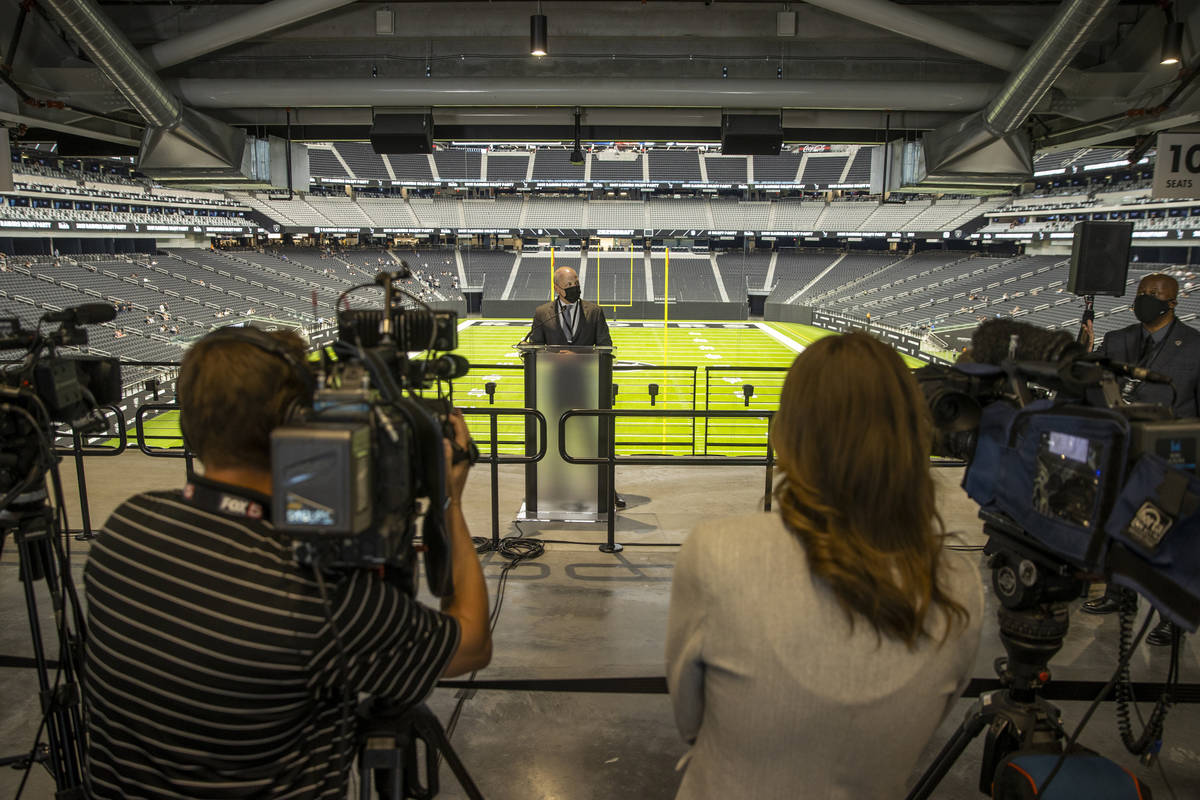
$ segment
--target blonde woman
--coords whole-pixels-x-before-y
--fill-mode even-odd
[[[931,426],[922,392],[897,353],[863,333],[821,339],[796,359],[786,380],[771,435],[782,475],[775,491],[778,511],[716,521],[698,528],[683,546],[674,574],[667,647],[668,677],[678,728],[692,749],[680,764],[685,771],[678,798],[841,798],[857,800],[900,797],[921,752],[968,682],[979,644],[983,591],[978,566],[963,555],[946,550],[929,463]]]

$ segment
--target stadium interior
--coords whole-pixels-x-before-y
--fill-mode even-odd
[[[1131,325],[1134,289],[1145,275],[1166,272],[1179,280],[1178,319],[1196,328],[1200,309],[1200,199],[1158,192],[1156,135],[1200,124],[1197,49],[1185,36],[1180,64],[1161,64],[1164,25],[1200,31],[1200,4],[1149,0],[1094,2],[1089,23],[1069,33],[1062,20],[1081,0],[851,0],[796,3],[718,0],[627,2],[302,2],[298,0],[0,0],[0,315],[33,330],[43,315],[88,302],[112,303],[116,319],[89,328],[90,342],[62,350],[120,358],[124,399],[113,411],[127,431],[77,439],[79,470],[64,469],[76,582],[93,532],[130,492],[180,486],[186,470],[173,396],[182,353],[207,332],[233,323],[297,330],[316,347],[334,340],[338,308],[377,308],[382,294],[346,292],[406,263],[412,274],[396,284],[433,308],[458,313],[460,352],[473,366],[452,391],[463,408],[524,407],[518,343],[561,265],[577,269],[585,298],[605,310],[617,350],[617,410],[773,409],[788,366],[805,346],[838,330],[864,329],[894,344],[911,366],[953,361],[982,321],[1006,318],[1076,335],[1085,302],[1068,289],[1074,226],[1090,220],[1133,223],[1125,295],[1095,298],[1095,337]],[[503,590],[493,661],[471,687],[439,686],[429,701],[486,798],[673,798],[680,781],[675,765],[684,754],[662,681],[667,608],[677,548],[701,520],[763,507],[763,468],[720,464],[722,458],[765,454],[768,428],[764,418],[731,420],[626,418],[614,428],[618,455],[711,457],[712,463],[619,467],[616,536],[624,551],[602,554],[605,525],[515,521],[524,490],[521,465],[476,466],[467,488],[473,534],[541,538],[545,555],[511,566],[496,551],[481,555],[493,602]],[[33,673],[15,662],[32,653],[16,551],[6,546],[0,559],[0,657],[0,757],[30,748],[41,716]],[[1081,741],[1132,771],[1159,797],[1200,797],[1200,717],[1191,696],[1171,710],[1158,763],[1149,768],[1124,750],[1112,703],[1102,703]],[[1099,688],[1117,664],[1117,619],[1073,613],[1065,647],[1053,662],[1055,680]],[[974,680],[923,754],[913,780],[946,742],[981,689],[993,688],[999,644],[992,586],[986,580],[988,608]],[[962,467],[935,469],[942,517],[987,574],[978,509],[961,488]],[[982,736],[967,749],[932,797],[958,800],[977,796]],[[523,423],[503,418],[494,438],[482,416],[467,418],[484,453],[521,454]],[[1162,683],[1169,653],[1144,645],[1130,664],[1134,681]],[[736,144],[729,125],[748,119],[768,122],[767,154]],[[548,55],[530,56],[529,15],[549,18]],[[1080,693],[1055,700],[1072,729],[1093,699]],[[1182,640],[1182,678],[1195,681],[1200,653],[1193,635]],[[35,767],[24,796],[53,797],[53,781]],[[15,794],[23,773],[1,770],[0,797]],[[444,769],[440,797],[466,797]]]

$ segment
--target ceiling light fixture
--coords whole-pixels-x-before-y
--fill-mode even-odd
[[[545,57],[548,53],[547,17],[541,13],[541,4],[539,0],[536,14],[531,16],[530,21],[530,54],[536,57]]]
[[[1172,65],[1179,64],[1182,57],[1182,47],[1184,27],[1184,23],[1172,20],[1167,23],[1164,29],[1161,51],[1161,65]]]

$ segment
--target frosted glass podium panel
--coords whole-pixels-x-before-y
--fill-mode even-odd
[[[610,347],[580,347],[523,345],[526,407],[537,408],[547,420],[546,454],[542,461],[527,465],[525,502],[517,516],[522,520],[594,522],[606,519],[608,498],[606,469],[602,466],[570,464],[561,459],[559,445],[559,418],[570,409],[611,408],[612,356]],[[569,419],[565,428],[567,452],[573,457],[594,457],[606,454],[611,444],[611,423],[607,420],[585,416]],[[526,424],[527,453],[536,453],[536,427],[530,419]]]

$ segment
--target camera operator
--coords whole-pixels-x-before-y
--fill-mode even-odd
[[[325,573],[320,585],[311,569],[296,563],[290,544],[271,526],[270,432],[288,419],[290,408],[312,402],[292,363],[249,342],[206,337],[185,355],[179,379],[180,418],[190,446],[205,465],[204,477],[192,477],[183,491],[141,493],[124,502],[112,515],[93,544],[84,573],[89,622],[85,669],[90,730],[87,771],[90,796],[97,798],[145,796],[343,798],[358,738],[347,705],[369,695],[395,709],[424,700],[440,675],[459,675],[486,666],[491,654],[486,588],[460,504],[470,462],[452,463],[446,441],[454,596],[443,599],[441,612],[424,606],[373,570]],[[292,333],[270,333],[303,363],[303,342]],[[469,441],[460,412],[451,417],[458,447]]]
[[[946,550],[929,462],[933,423],[918,384],[895,351],[862,332],[823,338],[797,357],[785,381],[771,434],[782,476],[775,490],[779,512],[730,518],[701,526],[685,541],[674,571],[667,640],[667,676],[678,729],[691,746],[678,798],[899,797],[921,751],[968,683],[979,645],[984,599],[979,569],[963,555]]]
[[[1142,278],[1132,308],[1139,323],[1108,333],[1099,350],[1101,354],[1114,360],[1137,365],[1164,374],[1172,379],[1173,387],[1163,384],[1130,380],[1124,384],[1123,394],[1127,400],[1173,407],[1176,418],[1196,417],[1200,408],[1200,333],[1175,318],[1179,284],[1173,277],[1163,274],[1152,274]],[[1093,614],[1110,614],[1119,610],[1123,599],[1116,588],[1110,587],[1103,596],[1084,602],[1083,611]],[[1170,624],[1164,620],[1145,637],[1148,644],[1159,646],[1169,645],[1171,641]],[[1089,350],[1094,342],[1093,323],[1087,321],[1085,328]]]

